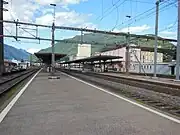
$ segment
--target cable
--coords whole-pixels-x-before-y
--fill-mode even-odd
[[[144,12],[139,14],[136,16],[124,22],[123,22],[119,25],[118,26],[118,27],[126,23],[127,22],[128,24],[128,22],[133,20],[133,19],[137,20],[135,18],[139,17],[140,16],[145,14],[146,13],[147,13],[152,10],[156,8],[154,7],[152,8],[151,8]]]
[[[11,5],[10,10],[8,10],[10,15],[13,20],[16,20],[14,16],[13,17],[11,10],[12,12],[12,0],[11,1],[10,7]]]
[[[174,3],[177,3],[175,2],[170,3],[172,4],[168,4],[161,8],[160,7],[159,13],[160,13],[166,10],[167,9],[171,8],[172,7]],[[155,11],[149,14],[145,17],[138,20],[138,21],[144,19],[144,18],[148,18],[155,14],[157,12]],[[163,9],[165,10],[162,10]],[[137,20],[136,19],[136,21],[137,21]]]
[[[138,18],[140,19],[136,20],[136,22],[145,18],[149,18],[150,17],[156,13],[156,11],[154,11],[150,13],[143,18]],[[170,6],[173,6],[171,5],[175,3],[170,3],[172,4],[165,5],[164,7],[160,8],[159,13],[163,11],[164,11],[166,10],[161,10],[165,8],[165,9]],[[132,23],[131,22],[131,24],[132,24]]]
[[[110,9],[114,7],[115,6],[110,6],[112,7],[107,8],[104,13],[105,13],[110,10]],[[99,16],[95,19],[97,20],[102,16]],[[120,0],[119,0],[114,4],[116,4],[120,2]]]
[[[11,35],[13,35],[12,32],[10,32],[7,28],[3,26],[7,32]]]
[[[112,0],[112,6],[114,6],[114,0]]]
[[[178,6],[179,5],[175,3],[174,6],[175,7],[177,8]],[[167,2],[169,2],[168,0]],[[178,0],[177,1],[178,3]]]
[[[123,25],[127,22],[131,21],[132,22],[127,25],[132,24],[133,24],[133,23],[143,19],[145,18],[149,18],[150,16],[155,14],[156,12],[157,11],[152,11],[152,10],[156,8],[157,7],[152,7],[154,8],[149,9],[146,11],[136,16],[129,20],[124,22],[116,27],[120,28],[119,27],[119,26]],[[172,4],[168,4],[161,8],[160,9],[159,11],[162,12],[161,10],[168,7],[173,5],[173,4],[177,2],[176,0],[173,2],[170,3]],[[164,5],[165,3],[164,2],[161,4],[159,5]],[[140,17],[139,19],[134,19],[137,18]],[[141,16],[144,15],[145,14],[145,16]],[[151,10],[152,12],[150,12]],[[125,26],[127,26],[126,24]],[[149,12],[151,13],[148,13]],[[147,13],[149,14],[146,14]]]
[[[150,4],[155,4],[152,2],[148,2],[137,0],[130,0],[128,1],[141,3]]]
[[[160,32],[171,29],[172,28],[176,26],[174,25],[176,25],[178,21],[178,16],[177,18],[173,24],[171,25],[173,26],[167,27],[158,31],[159,32]]]
[[[136,17],[137,18],[145,14],[146,16],[146,12],[147,13],[151,11],[156,12],[152,10],[156,9],[156,6],[154,6],[154,7],[147,10],[142,13],[139,14],[129,20],[128,20],[124,22],[121,22],[123,23],[117,26],[119,27],[121,25],[125,24],[126,22],[133,21],[133,20],[136,21]],[[168,1],[164,1],[161,3],[159,4],[161,5],[166,4],[164,3]]]
[[[114,7],[110,12],[107,13],[109,14],[106,14],[103,16],[102,17],[100,20],[101,21],[102,20],[109,15],[114,11]],[[116,8],[119,7],[124,4],[127,0],[122,1],[118,6],[116,5],[118,4],[115,4],[113,5],[117,7]]]
[[[104,6],[104,0],[102,0],[102,4],[101,2],[102,8],[102,17],[104,12],[104,10],[103,12]]]
[[[111,14],[114,10],[114,7],[111,11],[110,9],[110,12],[109,12],[103,16],[101,17],[100,21],[101,21],[106,17]],[[120,3],[117,7],[119,7],[127,1],[128,0],[124,0],[124,1]],[[113,4],[115,5],[113,7],[116,5],[118,4]],[[119,2],[121,0],[117,1]],[[116,3],[117,3],[117,2],[116,1]]]
[[[136,0],[135,7],[135,17],[137,14],[136,15],[137,12],[137,8],[138,10],[137,2],[138,4],[137,0]]]
[[[113,31],[116,27],[119,21],[119,10],[117,6],[118,5],[115,5],[117,10],[117,11],[116,15],[117,13],[116,22],[114,26],[111,31]],[[112,5],[114,5],[113,0],[112,1]]]
[[[132,0],[129,0],[130,4],[130,11],[131,9],[130,14],[132,17]]]
[[[37,38],[37,37],[28,31],[23,28],[19,27],[20,28],[24,31],[31,35],[32,36],[36,38]]]
[[[15,39],[17,38],[14,36],[13,35],[12,32],[11,32],[4,26],[3,26],[6,31],[12,36],[13,36],[13,38],[17,41],[16,42],[20,43],[18,42],[20,41]]]

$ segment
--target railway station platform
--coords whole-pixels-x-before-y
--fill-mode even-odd
[[[156,77],[156,78],[150,76],[134,75],[130,74],[128,75],[120,73],[116,73],[108,72],[110,73],[106,72],[103,72],[98,74],[108,75],[112,76],[125,78],[129,79],[133,79],[141,81],[145,81],[151,83],[155,83],[160,84],[164,85],[163,84],[175,87],[180,88],[180,81],[176,81],[175,79],[167,78]]]
[[[48,79],[49,73],[40,72],[31,83],[24,92],[14,105],[0,124],[0,134],[3,135],[179,135],[180,131],[180,124],[174,121],[170,118],[168,119],[159,115],[141,108],[136,105],[131,103],[124,99],[113,95],[99,88],[67,75],[59,72],[61,79]]]

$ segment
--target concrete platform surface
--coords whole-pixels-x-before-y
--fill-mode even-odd
[[[166,78],[152,77],[148,76],[134,75],[129,75],[118,73],[111,73],[105,72],[107,73],[99,73],[102,74],[107,75],[118,76],[116,77],[120,76],[118,77],[131,78],[129,79],[133,78],[131,79],[141,80],[145,81],[158,83],[165,84],[173,85],[178,87],[179,89],[180,85],[180,81],[176,81],[175,79]]]
[[[0,125],[0,135],[180,135],[180,124],[178,124],[165,118],[161,117],[113,96],[103,92],[90,86],[66,76],[62,74],[60,75],[61,79],[48,79],[47,73],[40,73],[34,80],[19,99],[7,115]]]

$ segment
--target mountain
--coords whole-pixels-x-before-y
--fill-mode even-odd
[[[108,35],[95,33],[85,34],[83,36],[83,42],[87,42],[92,44],[92,53],[94,53],[98,51],[101,51],[105,46],[105,44],[112,44],[112,45],[116,43],[121,43],[126,39],[122,36],[117,37],[119,36]],[[67,39],[64,39],[64,43],[62,42],[56,43],[55,46],[55,52],[58,53],[73,55],[77,53],[77,49],[78,43],[70,43],[73,42],[79,42],[81,41],[81,37],[80,35],[76,35],[75,37]],[[40,50],[40,52],[51,52],[51,47],[48,48]]]
[[[118,44],[122,44],[127,42],[126,41],[125,36],[117,36],[104,34],[94,33],[88,33],[83,35],[83,42],[86,42],[91,43],[92,47],[92,54],[93,54],[98,51],[102,51],[105,48],[110,48],[114,47]],[[77,49],[78,43],[70,43],[73,42],[79,42],[81,41],[81,37],[80,35],[76,35],[76,36],[72,38],[62,40],[65,42],[60,42],[55,44],[55,51],[56,53],[60,53],[64,54],[73,55],[77,54]],[[130,38],[132,43],[138,44],[142,47],[149,47],[153,48],[154,46],[154,40],[139,38],[139,40],[134,40],[133,41],[134,37],[132,37]],[[158,46],[159,48],[170,49],[170,50],[175,47],[174,46],[172,43],[166,41],[162,42],[163,41],[158,41]],[[51,52],[51,47],[45,49],[38,51],[41,52]],[[155,36],[151,34],[149,34],[147,35],[151,36]],[[110,45],[105,45],[108,44]],[[169,57],[171,56],[166,56]]]
[[[10,60],[14,59],[17,60],[23,60],[21,59],[25,60],[29,60],[30,52],[29,54],[26,50],[20,49],[18,49],[16,48],[5,44],[4,47],[4,58]]]

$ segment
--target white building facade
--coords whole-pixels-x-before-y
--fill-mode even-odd
[[[130,48],[130,72],[141,73],[153,73],[154,69],[154,52],[145,51],[141,51],[141,49],[139,48]],[[121,59],[123,67],[119,70],[122,72],[125,72],[125,68],[126,54],[126,47],[122,47],[124,48],[113,49],[115,50],[106,51],[99,54],[104,55],[119,56],[124,57]],[[157,53],[157,73],[160,74],[165,74],[170,75],[171,73],[171,68],[169,67],[169,63],[163,63],[163,53]],[[136,46],[133,44],[129,45],[132,46]],[[115,67],[119,68],[116,64]]]
[[[130,66],[129,70],[130,72],[139,73],[153,73],[154,71],[154,52],[144,51],[143,51],[139,48],[130,48]],[[116,49],[103,52],[97,52],[93,55],[101,55],[116,56],[120,56],[123,58],[112,60],[113,61],[120,61],[122,62],[114,65],[113,65],[117,70],[118,71],[125,72],[126,51],[126,47],[121,47],[123,48],[118,48]],[[163,63],[163,53],[157,53],[157,74],[162,74],[171,75],[172,71],[171,66],[170,68],[169,63]],[[89,44],[79,44],[78,47],[78,51],[76,56],[73,56],[69,59],[72,60],[85,58],[91,56],[91,45]],[[137,46],[133,44],[132,44],[129,46]]]
[[[92,56],[91,55],[91,44],[78,44],[78,49],[77,54],[75,59],[80,59],[88,57]]]

